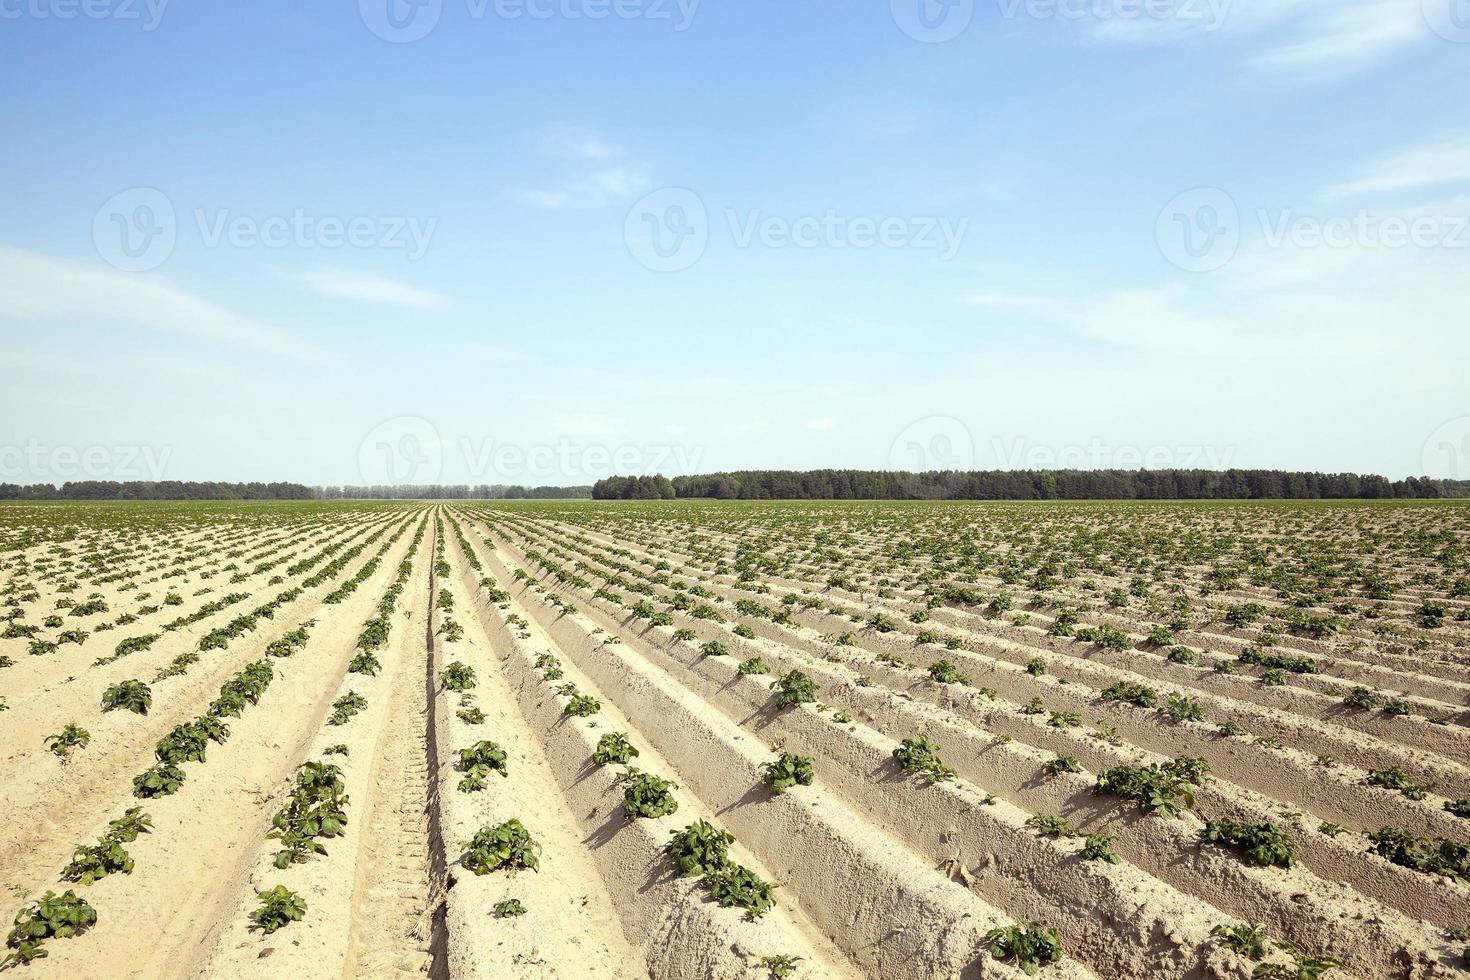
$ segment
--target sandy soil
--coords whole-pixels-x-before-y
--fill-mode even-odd
[[[1344,961],[1329,977],[1436,979],[1467,974],[1447,933],[1470,922],[1470,886],[1384,860],[1367,835],[1382,826],[1461,843],[1470,825],[1450,809],[1470,791],[1470,628],[1454,618],[1469,602],[1451,597],[1442,629],[1415,626],[1423,602],[1442,600],[1454,574],[1451,513],[1427,550],[1415,512],[1328,512],[1304,524],[1275,511],[1196,519],[1201,535],[1245,535],[1268,566],[1319,539],[1358,542],[1362,565],[1394,582],[1369,618],[1343,600],[1293,606],[1340,622],[1322,637],[1225,623],[1223,611],[1253,602],[1266,623],[1284,609],[1282,595],[1224,559],[1191,559],[1150,584],[1106,558],[1043,597],[1006,566],[1052,551],[1061,565],[1097,542],[1169,555],[1184,518],[1142,509],[1122,523],[1106,509],[854,512],[843,508],[692,514],[681,508],[454,504],[326,509],[265,519],[169,517],[130,535],[111,525],[48,526],[25,546],[30,510],[0,526],[0,594],[24,625],[52,615],[89,636],[33,658],[27,636],[0,640],[0,806],[0,874],[16,906],[47,889],[73,889],[98,911],[97,924],[15,975],[138,977],[446,977],[760,980],[765,956],[797,956],[794,978],[1023,977],[987,951],[987,932],[1034,920],[1056,928],[1066,957],[1039,973],[1057,980],[1243,978],[1256,966],[1211,934],[1216,925],[1260,921],[1271,936]],[[163,734],[202,713],[225,682],[303,625],[309,638],[292,656],[269,659],[274,679],[173,795],[140,802],[130,792]],[[751,922],[675,871],[664,849],[671,835],[699,818],[735,835],[730,857],[778,886],[772,910]],[[308,760],[339,765],[348,797],[346,830],[312,860],[277,870],[270,824]],[[1177,816],[1147,816],[1095,784],[1111,767],[1164,765],[1179,756],[1205,760],[1211,771]],[[133,804],[150,814],[154,830],[125,845],[137,866],[86,886],[61,879],[72,853]],[[600,737],[626,732],[640,770],[673,779],[674,814],[630,821],[622,813],[624,766],[592,761]],[[474,875],[463,862],[475,831],[520,819],[539,845],[539,871]],[[1201,844],[1206,822],[1224,819],[1283,828],[1295,843],[1292,867],[1253,867],[1234,849]],[[344,566],[173,677],[158,674],[208,633],[274,599],[359,545]],[[396,581],[422,523],[375,676],[349,672],[362,631]],[[280,884],[306,901],[306,917],[269,936],[252,927],[258,892]],[[1205,718],[1177,720],[1102,695],[1120,681],[1194,703]],[[463,793],[458,753],[486,739],[505,749],[509,771]],[[1213,669],[1264,643],[1276,654],[1311,659],[1315,670],[1263,684],[1261,668]],[[929,738],[953,776],[931,785],[894,762],[903,739]],[[117,645],[234,593],[245,597],[122,658],[99,664]],[[763,767],[784,751],[811,759],[816,779],[777,795],[763,784]],[[102,691],[132,677],[152,684],[150,712],[102,711]],[[930,602],[926,590],[951,582],[1017,600],[1003,615],[971,602]],[[1131,644],[1114,650],[1055,633],[1059,615],[1075,608],[1075,628],[1117,627]],[[1180,594],[1193,601],[1175,640],[1196,662],[1147,640]],[[770,682],[791,670],[811,678],[818,700],[778,709]],[[63,764],[41,742],[68,721],[87,728],[92,741]],[[1356,685],[1401,698],[1407,717],[1343,707]],[[961,576],[939,541],[947,535],[988,556]],[[327,724],[335,700],[351,691],[368,703],[344,725]],[[447,691],[440,676],[450,662],[474,668],[472,691]],[[1372,785],[1389,766],[1424,784],[1416,793]],[[570,716],[568,682],[600,704],[590,717]],[[72,618],[62,606],[97,593],[109,610]],[[943,658],[969,681],[940,683],[927,670]],[[1040,817],[1063,817],[1076,836],[1040,833]],[[364,570],[370,573],[338,604],[322,600]],[[1096,838],[1117,861],[1087,859]],[[512,899],[525,914],[496,915]]]

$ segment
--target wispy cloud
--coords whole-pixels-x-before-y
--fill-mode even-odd
[[[441,295],[389,279],[330,269],[320,269],[301,275],[301,280],[321,295],[381,304],[429,310],[444,309],[448,304],[447,299]]]
[[[829,418],[815,418],[806,421],[806,428],[813,431],[825,432],[834,430],[837,426],[837,422],[833,419]]]
[[[519,189],[512,192],[515,199],[532,206],[552,210],[605,206],[635,196],[652,185],[643,168],[626,162],[616,162],[625,155],[622,149],[607,141],[593,131],[563,127],[551,130],[541,136],[540,151],[543,156],[575,163],[580,171],[549,187]],[[601,165],[591,170],[583,169],[594,161]]]
[[[85,264],[0,245],[0,319],[96,321],[189,336],[241,348],[308,361],[325,360],[323,350],[281,328],[229,311],[187,292],[162,275],[132,274],[93,264]]]
[[[542,153],[548,156],[584,160],[604,160],[619,154],[621,150],[594,130],[569,126],[549,127],[541,136],[539,146]]]
[[[1102,42],[1138,44],[1201,43],[1240,43],[1252,49],[1246,61],[1259,70],[1305,77],[1333,77],[1360,70],[1404,52],[1417,43],[1430,43],[1433,39],[1422,16],[1420,0],[1175,0],[1153,15],[1127,17],[1115,16],[1093,20],[1091,37]]]
[[[1327,188],[1326,197],[1335,198],[1364,194],[1408,190],[1422,187],[1458,183],[1470,183],[1470,138],[1413,148],[1382,159],[1356,178]]]
[[[1257,243],[1222,270],[1149,289],[1122,290],[1078,299],[1021,294],[979,293],[962,297],[963,302],[988,312],[987,320],[1061,329],[1064,333],[1120,350],[1191,356],[1197,365],[1234,365],[1247,371],[1253,363],[1308,364],[1328,353],[1334,358],[1371,352],[1384,360],[1382,369],[1444,374],[1442,362],[1470,356],[1470,340],[1462,329],[1463,310],[1470,307],[1470,282],[1464,277],[1462,249],[1434,248],[1264,246]],[[1411,342],[1437,352],[1436,359],[1390,357],[1401,352]]]
[[[623,167],[595,171],[587,176],[569,181],[553,189],[535,189],[514,191],[514,196],[524,203],[543,208],[557,210],[579,207],[601,207],[632,197],[651,186],[651,182],[641,170]]]

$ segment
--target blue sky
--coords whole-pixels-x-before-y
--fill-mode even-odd
[[[0,196],[0,480],[139,478],[581,483],[612,472],[839,466],[1231,465],[1470,477],[1470,116],[1470,0],[919,0],[874,3],[662,0],[390,0],[306,4],[258,0],[245,9],[145,0],[0,0],[0,151],[7,175]]]

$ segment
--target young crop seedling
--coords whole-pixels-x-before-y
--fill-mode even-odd
[[[769,980],[783,980],[794,975],[797,968],[797,964],[803,961],[803,957],[784,954],[761,956],[760,965],[767,970]]]
[[[1373,853],[1397,865],[1417,871],[1439,875],[1464,884],[1470,884],[1470,846],[1441,838],[1421,838],[1408,831],[1391,827],[1384,827],[1369,834]]]
[[[770,689],[777,692],[776,705],[779,708],[793,707],[805,703],[812,703],[817,700],[818,690],[814,681],[803,672],[793,669],[777,681],[771,682]]]
[[[1063,729],[1068,729],[1082,725],[1082,717],[1074,712],[1058,711],[1050,711],[1047,723],[1048,727]]]
[[[929,677],[937,683],[969,685],[973,679],[969,676],[959,673],[954,664],[947,660],[938,660],[929,669]]]
[[[125,680],[106,689],[101,696],[101,711],[116,711],[120,707],[124,711],[131,711],[135,714],[146,714],[153,703],[153,692],[140,680]]]
[[[134,867],[134,861],[119,839],[105,835],[94,845],[78,845],[71,861],[62,872],[63,880],[89,885],[105,876],[115,873],[130,874]]]
[[[16,965],[24,965],[48,955],[43,946],[47,940],[55,938],[72,938],[84,932],[97,922],[97,914],[90,905],[70,890],[59,896],[48,890],[41,899],[22,908],[15,916],[14,924],[6,939],[6,947],[14,951],[0,961],[0,968]]]
[[[1387,768],[1370,769],[1366,780],[1368,785],[1396,790],[1409,799],[1417,801],[1424,799],[1433,786],[1421,786],[1399,767],[1385,767]]]
[[[474,792],[484,789],[486,777],[493,771],[508,777],[507,754],[503,748],[496,743],[489,741],[481,741],[472,747],[460,750],[456,769],[467,775],[457,788],[464,792]]]
[[[1262,963],[1256,967],[1252,973],[1252,978],[1283,978],[1283,980],[1317,980],[1342,965],[1341,961],[1332,956],[1311,956],[1289,941],[1276,941],[1274,945],[1292,959],[1292,964]]]
[[[1268,953],[1268,938],[1264,924],[1258,923],[1244,923],[1235,925],[1217,925],[1211,931],[1211,936],[1218,938],[1222,946],[1254,961],[1261,961]]]
[[[669,790],[678,788],[677,783],[631,768],[619,777],[619,781],[625,783],[623,809],[626,819],[657,818],[677,812],[678,804]]]
[[[492,916],[498,919],[512,918],[522,916],[527,913],[526,907],[520,900],[512,898],[498,902],[492,907]]]
[[[774,906],[773,892],[780,885],[772,882],[766,882],[753,872],[741,865],[728,865],[721,870],[708,874],[704,880],[711,896],[723,907],[738,907],[744,909],[746,921],[754,921],[760,918]]]
[[[1153,708],[1157,706],[1158,699],[1157,692],[1148,686],[1141,684],[1119,681],[1106,688],[1101,694],[1101,699],[1118,701],[1132,705],[1136,707]]]
[[[66,724],[61,732],[47,737],[45,741],[47,749],[65,762],[70,759],[72,753],[75,749],[86,747],[90,741],[90,735],[88,731],[75,724]]]
[[[1015,926],[993,929],[986,934],[985,941],[994,959],[1012,962],[1029,976],[1036,974],[1040,968],[1060,961],[1064,955],[1058,931],[1054,928],[1043,926],[1033,921],[1027,923],[1025,927]]]
[[[505,869],[513,875],[522,870],[539,871],[539,856],[542,846],[532,838],[528,830],[515,818],[494,827],[486,826],[477,831],[467,846],[462,865],[478,876]]]
[[[814,780],[814,770],[811,758],[789,753],[782,753],[776,760],[766,763],[763,767],[762,781],[770,788],[773,794],[779,795],[795,785],[811,785]]]
[[[350,692],[340,697],[333,702],[333,710],[326,723],[332,726],[340,726],[345,724],[358,713],[367,707],[367,700],[354,692]]]
[[[179,790],[185,778],[185,774],[176,764],[160,763],[133,778],[134,796],[143,799],[148,799],[171,795]]]
[[[1026,819],[1026,825],[1034,828],[1043,836],[1055,838],[1068,838],[1081,836],[1081,832],[1072,828],[1066,818],[1056,815],[1036,814]]]
[[[1074,757],[1063,755],[1059,755],[1043,764],[1042,771],[1045,775],[1055,776],[1064,773],[1079,773],[1083,770],[1080,762]]]
[[[1206,843],[1221,846],[1229,846],[1239,850],[1245,863],[1252,866],[1272,866],[1290,869],[1295,863],[1295,842],[1289,835],[1267,822],[1246,825],[1226,818],[1207,822],[1201,838]]]
[[[364,651],[356,655],[349,664],[347,672],[371,676],[375,676],[381,671],[382,667],[380,660],[372,653]]]
[[[1184,810],[1194,807],[1194,793],[1189,781],[1159,764],[1151,764],[1141,767],[1118,766],[1108,770],[1098,776],[1094,793],[1115,795],[1132,802],[1145,814],[1158,814],[1166,818],[1174,817]]]
[[[760,657],[753,657],[741,662],[737,670],[742,675],[758,675],[767,673],[768,669],[763,661]]]
[[[587,717],[599,713],[602,707],[600,701],[590,695],[579,693],[573,694],[563,711],[566,715],[574,717]]]
[[[943,765],[939,757],[937,745],[925,736],[915,739],[904,739],[899,747],[895,748],[892,754],[904,771],[914,775],[923,775],[931,784],[952,780],[957,776],[955,771]]]
[[[689,825],[682,831],[676,832],[666,846],[665,851],[679,868],[682,875],[710,875],[724,870],[730,866],[728,847],[736,840],[732,835],[700,819]]]
[[[1177,724],[1188,721],[1205,722],[1206,714],[1196,699],[1188,696],[1176,694],[1169,694],[1166,698],[1164,706],[1160,709],[1173,723]]]
[[[626,764],[640,754],[638,749],[631,744],[625,733],[615,732],[602,735],[591,759],[596,765]]]
[[[1112,864],[1119,864],[1121,859],[1112,849],[1114,838],[1106,835],[1087,835],[1080,856],[1085,860],[1097,860]]]
[[[252,926],[267,935],[272,934],[292,922],[303,920],[308,905],[298,894],[281,885],[267,891],[258,891],[257,895],[260,905],[251,915]]]
[[[474,688],[477,682],[475,672],[472,667],[456,661],[446,666],[440,673],[440,684],[443,689],[457,693],[463,693]]]

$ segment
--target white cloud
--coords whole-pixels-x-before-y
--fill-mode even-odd
[[[94,320],[196,337],[246,349],[308,361],[324,360],[323,351],[281,328],[224,309],[183,290],[162,275],[125,273],[103,266],[79,263],[0,245],[0,319]]]
[[[1374,355],[1385,372],[1410,371],[1426,378],[1470,354],[1470,339],[1462,329],[1463,310],[1470,308],[1470,280],[1463,275],[1464,247],[1390,247],[1363,243],[1346,247],[1283,245],[1274,248],[1257,241],[1217,273],[1183,275],[1157,288],[1118,291],[1080,299],[985,292],[963,297],[961,301],[992,312],[995,318],[1059,327],[1070,334],[1121,349],[1193,356],[1195,366],[1232,364],[1251,373],[1262,363],[1310,366],[1341,358]],[[1416,211],[1427,215],[1466,214],[1466,199]],[[1402,351],[1408,343],[1436,353],[1433,358],[1403,358]]]
[[[1174,0],[1172,16],[1108,17],[1094,21],[1090,36],[1103,42],[1141,44],[1242,42],[1255,47],[1248,60],[1254,67],[1276,72],[1308,73],[1328,77],[1358,70],[1398,54],[1418,43],[1429,43],[1434,40],[1425,23],[1418,0],[1180,0]]]
[[[1329,187],[1325,195],[1332,198],[1379,192],[1390,192],[1451,183],[1470,183],[1470,138],[1412,148],[1379,161],[1358,178]]]
[[[583,167],[596,163],[601,164],[597,169],[575,173],[554,186],[514,190],[512,196],[523,203],[548,210],[605,206],[636,195],[651,185],[644,171],[637,166],[612,162],[624,155],[622,149],[591,130],[569,127],[555,127],[542,134],[539,148],[543,156],[572,161]]]
[[[573,204],[573,197],[569,192],[561,191],[519,190],[512,193],[514,197],[524,203],[548,209],[557,210],[569,207]]]
[[[824,432],[833,430],[837,427],[837,423],[834,419],[828,418],[817,418],[806,421],[806,428],[815,431]]]
[[[550,127],[543,133],[539,144],[542,154],[554,157],[587,160],[604,160],[619,154],[620,149],[606,140],[594,130],[568,126]]]
[[[687,432],[687,427],[681,424],[673,423],[662,425],[662,430],[665,434],[674,435],[678,435]]]
[[[419,309],[442,309],[448,305],[446,298],[441,295],[388,279],[335,270],[322,269],[301,275],[300,279],[321,295]]]
[[[632,197],[649,187],[651,183],[645,173],[635,168],[617,167],[597,171],[563,184],[553,189],[516,190],[513,195],[524,203],[551,210],[561,210],[574,207],[601,207]]]

